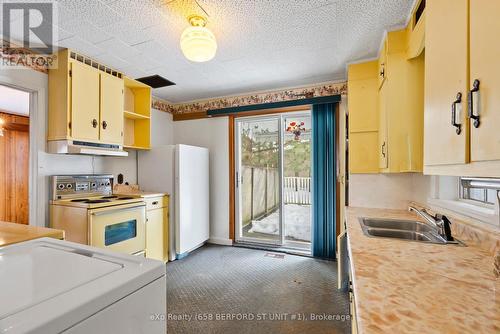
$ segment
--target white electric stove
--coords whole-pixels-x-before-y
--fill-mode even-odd
[[[65,333],[70,334],[81,334],[85,333],[102,334],[107,333],[138,334],[143,333],[158,334],[166,332],[166,292],[165,267],[162,262],[141,257],[127,255],[69,242],[47,238],[42,238],[0,248],[0,332],[10,334],[30,333],[43,334]]]
[[[130,254],[144,255],[146,243],[145,233],[146,213],[144,200],[138,196],[117,196],[112,194],[113,184],[113,175],[63,175],[52,177],[52,199],[50,203],[50,227],[64,230],[66,239],[71,241]]]

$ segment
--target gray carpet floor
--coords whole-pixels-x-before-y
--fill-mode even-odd
[[[337,275],[336,262],[266,251],[225,246],[206,245],[183,259],[167,263],[167,329],[169,334],[186,333],[264,333],[268,334],[281,333],[350,333],[348,294],[336,290]],[[322,321],[319,317],[327,315],[331,319]],[[280,254],[276,257],[268,256],[270,254]]]

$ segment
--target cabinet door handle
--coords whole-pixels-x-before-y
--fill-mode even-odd
[[[96,128],[98,124],[97,120],[95,118],[94,120],[93,118],[92,123],[93,128]]]
[[[106,129],[108,124],[107,123],[106,121],[103,121],[102,124],[103,129]]]
[[[476,79],[475,79],[473,83],[473,87],[469,92],[468,104],[469,104],[468,112],[468,116],[469,118],[474,120],[473,124],[476,129],[480,126],[480,117],[477,110],[475,114],[474,111],[474,104],[473,99],[474,93],[479,92],[480,81]]]
[[[386,142],[384,141],[382,145],[382,155],[385,159],[386,155],[386,153],[384,151],[385,145],[386,147]]]
[[[382,63],[381,66],[382,70],[380,71],[380,75],[383,79],[385,76],[385,63]]]
[[[451,125],[455,127],[456,127],[456,133],[458,136],[461,132],[461,123],[457,123],[456,118],[456,105],[462,102],[462,95],[459,91],[459,93],[457,93],[456,99],[452,104],[452,116]]]

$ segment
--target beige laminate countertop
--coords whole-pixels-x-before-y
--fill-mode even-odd
[[[56,229],[20,224],[5,222],[0,222],[0,247],[6,246],[12,244],[29,240],[44,237],[50,237],[58,239],[64,239],[64,231]]]
[[[493,255],[485,250],[470,246],[443,245],[429,244],[393,239],[367,237],[363,233],[359,223],[359,217],[399,218],[419,220],[415,214],[398,210],[370,209],[347,207],[346,212],[347,230],[358,327],[359,333],[500,333],[500,280],[493,275]]]

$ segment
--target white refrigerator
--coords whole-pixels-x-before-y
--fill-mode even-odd
[[[138,161],[138,184],[142,190],[164,192],[170,194],[170,224],[169,257],[171,261],[180,258],[204,244],[209,239],[209,152],[207,148],[179,144],[154,147],[148,151],[139,152]]]

